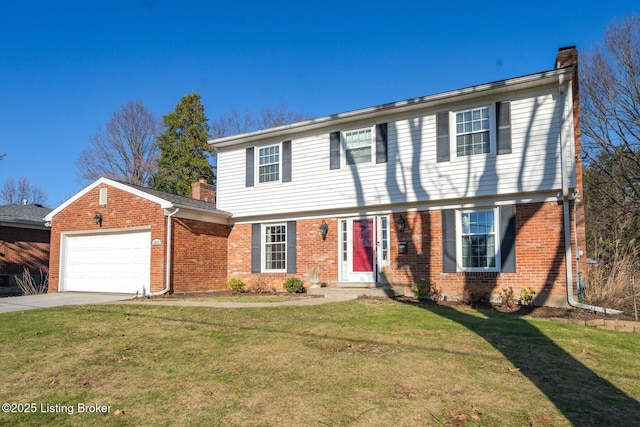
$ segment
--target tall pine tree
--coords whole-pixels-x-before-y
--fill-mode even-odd
[[[163,116],[164,129],[158,137],[158,144],[161,151],[157,174],[154,180],[153,187],[159,190],[187,197],[191,197],[191,183],[196,181],[200,176],[207,176],[210,180],[214,178],[214,173],[207,154],[214,156],[215,150],[206,142],[209,135],[209,129],[199,94],[194,93],[184,96],[176,106],[175,111]]]

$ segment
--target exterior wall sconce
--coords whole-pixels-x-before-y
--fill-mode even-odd
[[[95,222],[95,224],[100,226],[101,227],[102,227],[103,217],[100,213],[96,211],[96,212],[93,218]]]
[[[405,219],[400,215],[396,222],[396,225],[398,234],[403,233],[405,229],[406,223]]]
[[[320,232],[321,235],[323,240],[326,240],[326,238],[328,231],[329,228],[327,222],[326,224],[325,220],[322,220],[322,223],[319,228]]]

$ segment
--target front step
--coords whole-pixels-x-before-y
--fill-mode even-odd
[[[356,286],[349,286],[346,284],[341,284],[337,287],[315,287],[307,288],[306,293],[310,295],[337,296],[343,295],[356,296],[388,297],[395,297],[404,295],[404,289],[400,288],[393,288],[386,286],[372,287],[360,284]]]

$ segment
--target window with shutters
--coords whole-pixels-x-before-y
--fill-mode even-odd
[[[475,210],[462,210],[457,212],[457,224],[456,228],[457,232],[457,256],[459,270],[466,271],[500,271],[500,260],[498,256],[499,240],[498,232],[499,228],[498,217],[498,208],[493,209]]]
[[[455,113],[456,137],[456,152],[458,157],[479,154],[490,153],[490,111],[488,107],[484,107]]]
[[[258,153],[258,183],[276,182],[280,180],[280,145],[272,145],[259,148]]]
[[[281,271],[283,272],[287,270],[287,224],[270,224],[268,225],[264,225],[262,234],[264,239],[263,243],[264,245],[264,271]]]
[[[330,159],[329,166],[330,170],[336,170],[346,165],[369,164],[380,164],[387,163],[388,159],[388,128],[387,123],[379,123],[374,126],[358,129],[331,132],[329,136],[329,155]]]
[[[370,163],[372,160],[372,131],[370,127],[366,129],[362,129],[344,132],[346,165],[349,165],[361,163]]]

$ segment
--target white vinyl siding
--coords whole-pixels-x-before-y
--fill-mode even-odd
[[[218,208],[233,213],[235,219],[252,216],[326,210],[329,206],[333,209],[348,209],[360,206],[372,207],[397,203],[433,202],[479,196],[491,196],[553,191],[561,188],[560,139],[562,108],[557,103],[557,85],[551,85],[510,95],[512,148],[511,154],[496,155],[494,148],[490,154],[459,157],[452,155],[450,161],[436,163],[436,114],[444,109],[439,106],[411,117],[400,117],[388,121],[388,164],[361,163],[330,171],[330,134],[335,128],[303,136],[292,135],[292,172],[296,178],[285,186],[267,186],[245,187],[245,146],[220,148],[218,160]],[[463,111],[494,103],[500,99],[488,98],[472,105],[461,103],[446,107],[450,111]],[[562,140],[573,141],[571,120],[565,120]],[[452,140],[455,140],[455,126],[452,118]],[[573,164],[569,164],[569,175],[573,178]],[[571,108],[571,104],[565,103],[565,109]],[[567,152],[569,162],[574,158]],[[572,115],[564,111],[565,118]],[[569,142],[567,150],[572,150]]]

